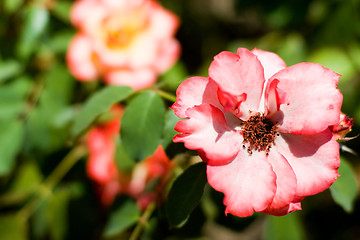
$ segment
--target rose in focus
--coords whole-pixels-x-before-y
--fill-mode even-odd
[[[131,86],[136,90],[152,86],[156,80],[158,75],[168,70],[178,59],[180,52],[180,45],[174,36],[179,24],[178,18],[155,1],[149,0],[137,0],[133,1],[121,0],[78,0],[73,5],[70,17],[73,24],[79,31],[72,40],[68,49],[67,62],[71,72],[79,81],[93,81],[100,76],[108,84]]]
[[[304,197],[324,191],[338,178],[339,156],[339,146],[330,128],[338,125],[342,100],[342,95],[337,86],[340,75],[318,64],[312,63],[301,63],[287,67],[284,61],[276,54],[258,49],[250,51],[240,47],[236,53],[222,52],[215,57],[209,68],[209,77],[193,77],[184,81],[177,90],[177,99],[172,108],[177,116],[185,119],[178,122],[175,128],[180,134],[174,136],[174,142],[183,142],[187,148],[197,150],[199,155],[207,165],[207,176],[209,184],[216,190],[224,193],[225,212],[242,217],[251,216],[254,211],[275,215],[284,215],[290,212],[301,209],[301,202]]]
[[[129,196],[136,200],[138,205],[141,209],[145,209],[149,203],[157,199],[161,199],[160,195],[163,188],[171,174],[172,164],[163,149],[161,144],[153,154],[135,165],[131,171],[123,171],[117,168],[115,160],[116,138],[119,134],[121,117],[124,111],[123,106],[113,106],[111,110],[112,118],[103,123],[95,126],[88,132],[86,139],[86,144],[89,151],[89,155],[87,163],[87,174],[93,182],[102,203],[105,207],[111,205],[117,195],[124,194]]]

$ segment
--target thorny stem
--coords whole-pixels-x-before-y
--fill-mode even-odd
[[[153,212],[154,211],[156,206],[155,201],[154,201],[149,204],[141,217],[138,222],[136,226],[129,239],[130,240],[137,240],[139,237],[143,229],[146,225]]]
[[[28,219],[38,208],[46,198],[50,196],[54,188],[66,174],[75,164],[79,160],[87,153],[85,146],[80,145],[73,148],[65,157],[55,169],[44,181],[37,189],[34,195],[34,198],[29,202],[17,213],[25,219]]]

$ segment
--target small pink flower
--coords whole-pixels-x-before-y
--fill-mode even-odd
[[[89,153],[87,164],[87,174],[90,179],[92,179],[95,184],[100,196],[101,202],[106,206],[110,205],[113,201],[118,192],[121,187],[121,182],[117,180],[120,178],[115,162],[115,139],[120,129],[120,122],[124,109],[122,106],[114,105],[111,110],[113,117],[110,121],[96,126],[90,129],[86,137],[86,143]]]
[[[336,88],[340,75],[316,63],[301,63],[288,67],[280,57],[273,53],[255,49],[251,51],[240,47],[236,53],[222,52],[215,57],[209,69],[209,77],[192,77],[183,82],[177,90],[177,100],[172,107],[178,117],[187,119],[178,122],[174,129],[181,133],[174,137],[174,142],[183,142],[187,148],[197,150],[202,159],[207,163],[207,175],[209,184],[216,190],[224,193],[224,201],[227,213],[243,217],[252,215],[254,211],[275,215],[283,215],[301,208],[300,202],[305,196],[314,195],[328,188],[338,178],[339,156],[339,146],[329,127],[338,124],[342,99],[342,93]]]
[[[71,42],[68,50],[67,59],[69,68],[73,75],[81,81],[91,81],[102,76],[107,84],[122,85],[130,86],[136,90],[152,86],[158,75],[168,70],[178,58],[180,53],[180,46],[174,35],[179,23],[178,18],[173,14],[162,7],[155,0],[79,0],[74,3],[71,13],[71,20],[74,26],[78,28],[78,32]]]

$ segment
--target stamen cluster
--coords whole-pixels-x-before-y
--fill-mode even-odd
[[[270,119],[266,118],[263,114],[258,113],[253,115],[246,121],[244,121],[241,127],[242,129],[241,131],[244,139],[243,142],[244,143],[243,148],[246,149],[246,143],[248,144],[247,151],[251,156],[253,150],[258,151],[265,151],[267,156],[269,154],[272,144],[274,144],[275,137],[279,135],[277,132],[278,127],[278,123],[273,123]]]

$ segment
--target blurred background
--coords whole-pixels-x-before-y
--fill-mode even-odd
[[[0,236],[8,236],[0,239],[23,239],[26,231],[29,239],[102,239],[102,232],[109,214],[98,205],[94,191],[84,172],[84,162],[77,163],[69,172],[45,205],[31,215],[30,225],[25,225],[9,213],[17,212],[42,181],[59,163],[72,146],[69,140],[69,127],[77,107],[101,85],[94,83],[79,83],[71,76],[64,61],[69,41],[76,33],[69,20],[69,12],[73,2],[69,0],[1,0],[0,5],[0,218]],[[353,130],[348,136],[355,136],[359,133],[360,109],[360,0],[283,0],[275,1],[257,0],[161,0],[162,5],[180,17],[181,24],[176,36],[182,47],[182,54],[176,65],[159,79],[164,90],[174,94],[178,85],[189,76],[208,76],[207,70],[214,56],[224,50],[235,52],[238,47],[257,48],[277,53],[289,66],[301,62],[312,62],[319,63],[342,75],[338,86],[344,96],[342,112],[355,119]],[[165,220],[157,220],[141,239],[351,239],[360,239],[360,200],[357,195],[360,178],[360,138],[342,144],[347,147],[341,153],[343,168],[341,173],[344,180],[332,189],[305,199],[302,203],[303,210],[284,217],[271,217],[260,214],[245,219],[223,214],[222,195],[207,186],[201,203],[194,211],[185,225],[178,229],[171,229]],[[184,149],[181,145],[172,144],[167,151],[171,158]]]

